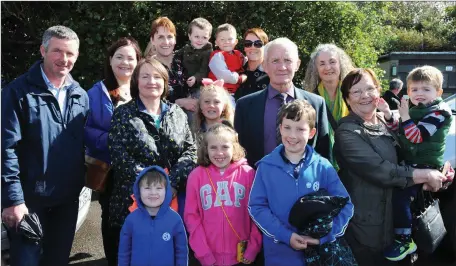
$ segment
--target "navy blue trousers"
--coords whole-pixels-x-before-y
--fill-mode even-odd
[[[33,243],[25,239],[14,230],[10,230],[11,246],[11,266],[36,266],[40,265],[47,266],[57,266],[68,265],[70,254],[75,233],[79,203],[77,199],[75,201],[60,205],[51,207],[33,207],[27,206],[30,213],[35,212],[38,216],[43,229],[43,240],[38,244]]]
[[[418,192],[421,187],[420,185],[413,185],[415,186],[408,187],[404,189],[395,189],[393,192],[393,208],[394,222],[395,234],[411,234],[412,223],[413,219],[411,211],[411,206],[412,198],[415,198]]]
[[[108,174],[107,180],[105,186],[105,191],[99,193],[99,201],[101,208],[101,229],[103,245],[105,256],[109,266],[118,266],[118,248],[119,244],[121,227],[111,226],[109,222],[109,207],[110,199],[112,194],[113,180],[114,171],[112,168]]]

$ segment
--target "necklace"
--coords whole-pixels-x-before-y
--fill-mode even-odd
[[[129,90],[120,88],[120,94],[125,97],[126,95],[128,97],[130,93],[129,94]]]

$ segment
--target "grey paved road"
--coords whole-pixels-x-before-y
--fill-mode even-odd
[[[103,249],[101,234],[101,209],[97,199],[96,193],[93,193],[90,209],[87,217],[84,223],[75,235],[75,236],[70,257],[70,265],[91,266],[107,266]]]

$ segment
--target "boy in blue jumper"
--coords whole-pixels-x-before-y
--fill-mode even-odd
[[[137,177],[133,189],[138,208],[128,215],[122,228],[120,235],[118,262],[118,266],[130,265],[135,266],[148,265],[188,265],[188,243],[183,221],[179,215],[169,207],[172,197],[172,192],[168,176],[163,169],[157,166],[151,166],[143,170]]]
[[[257,170],[249,201],[249,212],[252,218],[264,234],[263,238],[265,265],[305,265],[304,250],[309,245],[320,245],[330,242],[343,235],[350,219],[353,215],[353,205],[350,200],[333,220],[331,232],[327,235],[319,239],[315,239],[308,236],[299,235],[296,228],[290,225],[288,220],[290,211],[297,199],[303,196],[323,189],[327,190],[329,195],[336,196],[349,197],[348,193],[339,178],[335,170],[328,160],[316,153],[311,146],[307,145],[308,140],[314,137],[316,131],[315,127],[316,115],[315,109],[305,100],[296,100],[283,106],[279,111],[278,120],[280,135],[283,144],[279,146],[257,163]]]

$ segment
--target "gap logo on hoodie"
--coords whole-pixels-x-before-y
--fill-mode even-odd
[[[240,238],[248,242],[244,257],[253,262],[261,248],[261,233],[250,217],[247,209],[249,197],[255,174],[255,170],[247,164],[247,160],[243,158],[230,164],[222,174],[218,168],[212,164],[206,167],[200,165],[192,171],[188,177],[184,219],[189,235],[189,243],[198,261],[203,265],[237,265],[237,246]],[[234,234],[234,229],[238,235]]]
[[[211,184],[207,184],[203,185],[200,189],[200,195],[202,207],[205,211],[213,207],[218,207],[222,206],[222,200],[224,206],[233,206],[233,201],[231,198],[229,189],[228,185],[228,181],[216,181],[217,187],[217,193],[216,198],[214,203],[213,190]],[[240,200],[245,199],[245,186],[237,182],[233,182],[232,187],[234,191],[234,207],[241,207]]]

